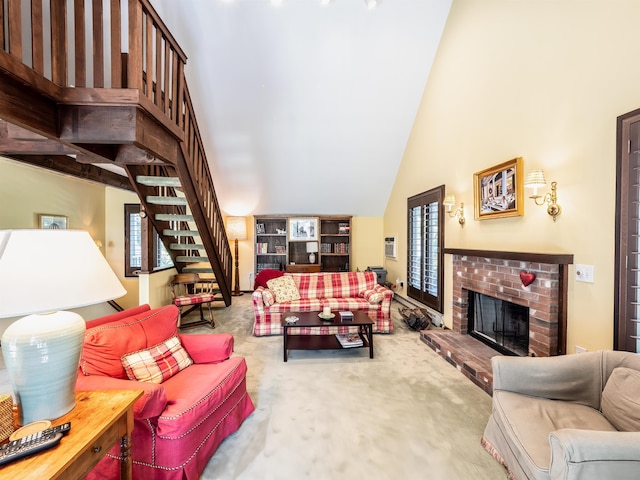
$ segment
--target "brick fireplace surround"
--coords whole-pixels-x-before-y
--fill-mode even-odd
[[[421,339],[480,387],[492,394],[492,376],[490,358],[499,353],[468,334],[468,324],[469,290],[524,306],[529,307],[529,356],[550,356],[566,353],[566,338],[568,265],[573,263],[573,254],[548,254],[460,249],[444,249],[445,254],[453,254],[453,293],[452,330],[426,330],[421,332]],[[524,270],[536,274],[536,280],[527,287],[523,286],[520,275]]]

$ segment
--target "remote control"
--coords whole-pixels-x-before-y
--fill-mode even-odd
[[[4,445],[0,446],[0,466],[13,461],[52,447],[58,443],[66,432],[70,430],[71,425],[69,421],[67,423],[38,432],[15,440]]]

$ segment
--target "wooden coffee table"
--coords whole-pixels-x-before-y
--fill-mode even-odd
[[[373,360],[374,356],[372,328],[375,322],[363,312],[359,311],[353,311],[353,320],[342,321],[339,312],[332,312],[336,316],[330,321],[323,320],[317,315],[321,312],[295,312],[283,313],[282,324],[283,328],[284,350],[284,362],[288,362],[288,350],[311,350],[340,349],[351,350],[355,348],[369,348],[369,358]],[[340,343],[334,334],[315,334],[293,335],[289,332],[291,328],[302,327],[322,327],[324,326],[355,326],[359,327],[358,332],[363,341],[363,345],[359,347],[344,348]],[[300,319],[294,323],[287,323],[285,319],[292,316],[296,316]]]

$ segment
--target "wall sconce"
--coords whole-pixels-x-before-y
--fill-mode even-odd
[[[528,173],[524,186],[529,188],[533,188],[533,195],[528,198],[533,199],[536,205],[541,206],[547,204],[547,213],[552,216],[554,223],[557,217],[561,212],[561,208],[557,203],[557,196],[556,192],[557,188],[557,182],[551,182],[551,192],[545,194],[544,196],[538,195],[538,188],[546,186],[546,182],[543,170],[533,170]],[[537,199],[543,199],[539,202]]]
[[[443,203],[447,208],[447,212],[451,218],[457,217],[460,225],[464,225],[466,220],[464,216],[464,203],[460,202],[460,207],[454,212],[452,212],[452,207],[456,206],[456,200],[454,195],[446,195]]]

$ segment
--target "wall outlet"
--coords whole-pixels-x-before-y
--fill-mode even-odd
[[[587,349],[583,347],[575,345],[575,353],[583,353],[587,352]]]
[[[249,280],[250,284],[252,284],[254,276],[254,273],[253,272],[249,272]]]
[[[575,277],[576,281],[590,283],[594,283],[594,265],[586,265],[576,264],[575,268],[576,270],[576,275]]]

